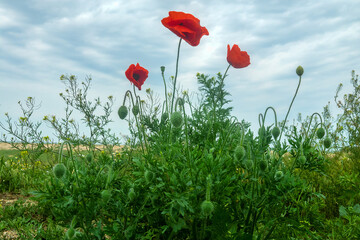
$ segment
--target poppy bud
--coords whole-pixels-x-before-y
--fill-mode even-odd
[[[172,123],[174,127],[178,128],[179,127],[182,125],[183,118],[182,117],[181,112],[174,112],[173,114],[172,112],[171,119],[171,123]]]
[[[103,190],[101,193],[101,197],[104,202],[107,203],[110,199],[112,195],[111,190]]]
[[[298,66],[296,70],[296,72],[298,76],[302,76],[304,72],[304,70],[302,66]]]
[[[133,106],[132,111],[135,116],[138,115],[138,114],[140,110],[138,105],[134,105],[136,106]]]
[[[60,179],[61,178],[65,175],[66,171],[66,168],[64,164],[60,163],[61,164],[56,164],[53,169],[53,172],[56,178]]]
[[[91,155],[90,153],[86,155],[86,160],[89,162],[91,162],[93,158],[92,153]]]
[[[161,71],[163,74],[165,70],[165,66],[161,66],[160,69],[161,67]]]
[[[127,117],[128,111],[126,107],[126,105],[125,107],[124,105],[120,107],[118,111],[118,116],[119,114],[120,119],[125,119],[126,115]]]
[[[134,192],[134,188],[130,188],[129,192],[128,193],[128,197],[130,201],[133,201],[135,199],[136,195],[135,190]]]
[[[178,103],[179,106],[184,106],[185,101],[184,100],[183,98],[178,98],[177,102],[178,100]]]
[[[325,133],[324,127],[323,129],[322,127],[318,129],[316,133],[318,138],[320,139],[324,137]]]
[[[277,171],[274,176],[274,178],[276,181],[280,180],[283,176],[284,175],[282,171]]]
[[[207,200],[206,200],[202,202],[201,206],[201,210],[204,216],[208,217],[213,211],[214,210],[214,206],[212,202]]]
[[[244,147],[240,145],[236,147],[234,153],[235,158],[237,161],[241,161],[245,156],[246,155],[246,151]]]
[[[272,130],[272,136],[274,137],[275,141],[280,134],[280,130],[279,127],[275,126]]]
[[[298,160],[301,165],[304,165],[306,162],[306,157],[303,155],[301,155]]]
[[[253,161],[249,159],[248,158],[245,162],[245,167],[247,170],[251,170],[253,166]]]
[[[259,163],[259,168],[260,166],[261,171],[265,171],[267,168],[267,162],[265,160],[261,160]]]
[[[324,144],[325,148],[330,148],[331,144],[331,139],[328,137],[326,137],[324,141]]]

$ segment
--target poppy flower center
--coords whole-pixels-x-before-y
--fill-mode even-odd
[[[134,73],[133,76],[133,77],[137,82],[139,80],[140,76],[139,74]]]

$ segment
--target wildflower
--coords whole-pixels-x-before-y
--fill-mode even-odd
[[[186,42],[192,46],[197,46],[200,42],[201,37],[204,35],[209,35],[208,30],[204,27],[200,26],[200,20],[192,15],[187,13],[182,12],[170,11],[169,13],[169,17],[164,18],[161,22],[167,28],[179,37],[186,41]]]
[[[238,161],[240,161],[245,157],[246,153],[245,148],[241,145],[240,145],[236,147],[234,153],[235,159]]]
[[[248,66],[249,64],[250,66],[250,58],[246,51],[241,51],[238,45],[234,44],[232,48],[230,50],[230,45],[228,45],[227,58],[228,63],[234,67],[235,68],[243,68]]]
[[[125,74],[129,81],[133,83],[139,90],[141,90],[141,86],[143,85],[145,81],[148,77],[148,70],[140,66],[138,62],[137,65],[131,64],[127,70],[126,70]]]
[[[330,148],[331,144],[331,139],[328,137],[326,137],[324,141],[324,147],[326,148]]]
[[[279,127],[275,126],[272,130],[272,136],[274,137],[275,141],[280,134],[280,130]]]

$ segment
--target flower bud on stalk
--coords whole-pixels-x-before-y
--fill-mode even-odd
[[[280,134],[280,130],[279,127],[275,126],[272,130],[272,136],[274,137],[275,141]]]
[[[302,66],[298,66],[296,70],[296,72],[298,76],[302,76],[304,72],[304,70]]]
[[[174,112],[173,114],[172,112],[171,119],[171,123],[172,123],[174,127],[178,128],[179,127],[182,125],[183,118],[182,117],[181,112]]]
[[[234,153],[235,158],[237,161],[241,161],[245,156],[246,155],[246,151],[244,147],[240,145],[236,147]]]
[[[136,106],[133,106],[132,111],[132,113],[136,116],[137,116],[140,110],[139,106],[138,105],[134,105]]]
[[[330,148],[331,144],[331,139],[328,137],[326,137],[324,141],[324,144],[325,148]]]
[[[318,129],[316,133],[318,138],[321,139],[324,137],[325,133],[324,127],[323,129],[322,127]]]
[[[120,107],[118,111],[118,116],[119,114],[120,119],[125,119],[126,115],[127,117],[128,111],[126,107],[126,105],[125,107],[124,105]]]
[[[53,172],[56,178],[60,179],[61,178],[65,175],[66,171],[66,168],[64,164],[60,163],[58,164],[56,164],[53,168]]]

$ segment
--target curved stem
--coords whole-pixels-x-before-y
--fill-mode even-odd
[[[282,135],[286,122],[288,116],[291,109],[293,103],[297,95],[301,82],[301,76],[299,76],[299,82],[295,93],[290,105],[287,113],[283,124],[281,130],[279,138],[279,142],[280,142]]]
[[[275,126],[277,126],[277,115],[275,109],[271,106],[269,106],[265,111],[263,119],[264,123],[265,121],[267,112],[269,109],[273,110],[275,121]]]
[[[318,113],[316,112],[311,115],[309,125],[307,131],[304,133],[306,133],[306,137],[307,136],[310,129],[310,128],[314,115],[318,115],[320,119],[320,124],[323,125],[323,123],[321,115]]]
[[[166,108],[166,112],[169,112],[168,103],[167,89],[164,73],[164,71],[162,71],[162,77],[165,89],[165,94]]]
[[[180,49],[182,38],[180,38],[178,46],[177,56],[176,65],[176,69],[173,88],[173,93],[171,105],[171,114],[173,111],[173,107],[175,95],[176,88],[176,84],[178,71],[178,67],[179,59]]]

